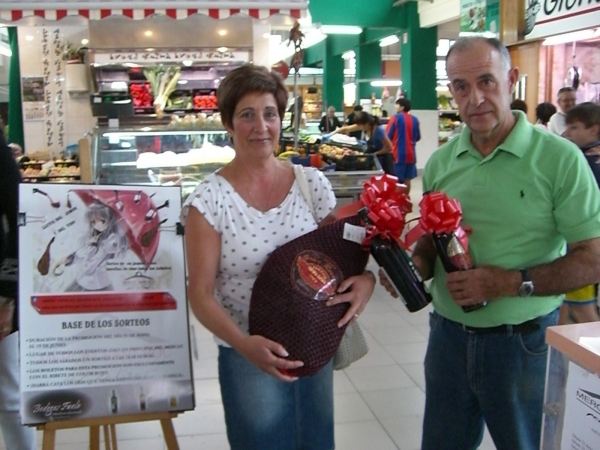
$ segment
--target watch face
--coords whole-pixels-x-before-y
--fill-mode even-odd
[[[533,283],[531,281],[527,282],[523,282],[520,287],[519,290],[519,295],[522,297],[530,296],[533,293],[534,289]]]

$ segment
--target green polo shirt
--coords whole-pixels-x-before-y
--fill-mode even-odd
[[[473,228],[469,239],[469,251],[476,266],[492,265],[510,269],[529,268],[552,261],[565,254],[565,243],[573,243],[600,236],[600,194],[591,171],[581,151],[570,141],[529,124],[524,113],[512,111],[518,120],[506,140],[485,158],[472,146],[470,130],[465,126],[461,134],[438,149],[430,158],[423,172],[423,191],[441,191],[461,202],[463,214],[462,225]],[[445,318],[471,326],[488,327],[504,324],[517,324],[551,312],[561,304],[563,296],[504,297],[490,302],[485,307],[466,314],[452,300],[446,288],[445,270],[437,257],[431,288],[435,310]]]

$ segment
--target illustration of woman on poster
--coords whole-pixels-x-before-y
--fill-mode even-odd
[[[111,208],[100,202],[96,201],[88,205],[85,216],[86,233],[82,240],[82,247],[59,262],[54,271],[54,275],[60,275],[66,267],[74,265],[78,266],[79,270],[73,282],[65,288],[65,292],[106,291],[113,290],[112,282],[105,264],[110,260],[123,255],[129,249],[127,237],[119,223],[119,219]]]

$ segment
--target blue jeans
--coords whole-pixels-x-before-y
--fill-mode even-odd
[[[308,377],[302,377],[291,383],[281,381],[262,371],[232,348],[219,346],[219,377],[229,443],[232,450],[329,450],[334,448],[333,389],[333,364],[329,363],[315,375]]]
[[[426,401],[422,443],[422,450],[465,450],[476,449],[482,441],[485,421],[497,450],[538,450],[540,443],[543,401],[548,348],[545,342],[546,326],[556,325],[558,310],[537,319],[541,329],[525,334],[480,334],[463,330],[462,325],[444,318],[435,312],[430,315],[430,331],[428,347],[425,359]]]

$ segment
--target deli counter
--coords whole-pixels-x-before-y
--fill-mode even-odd
[[[201,125],[180,123],[175,126],[167,123],[160,124],[156,123],[125,125],[115,128],[100,125],[94,130],[91,146],[91,175],[93,184],[128,185],[181,185],[184,200],[206,176],[231,161],[235,155],[226,132],[220,124],[205,124]],[[363,183],[375,175],[383,174],[377,158],[372,155],[365,155],[356,157],[347,157],[335,168],[331,161],[323,161],[324,174],[330,181],[337,197],[359,198]],[[365,165],[365,160],[371,161],[370,165]]]

